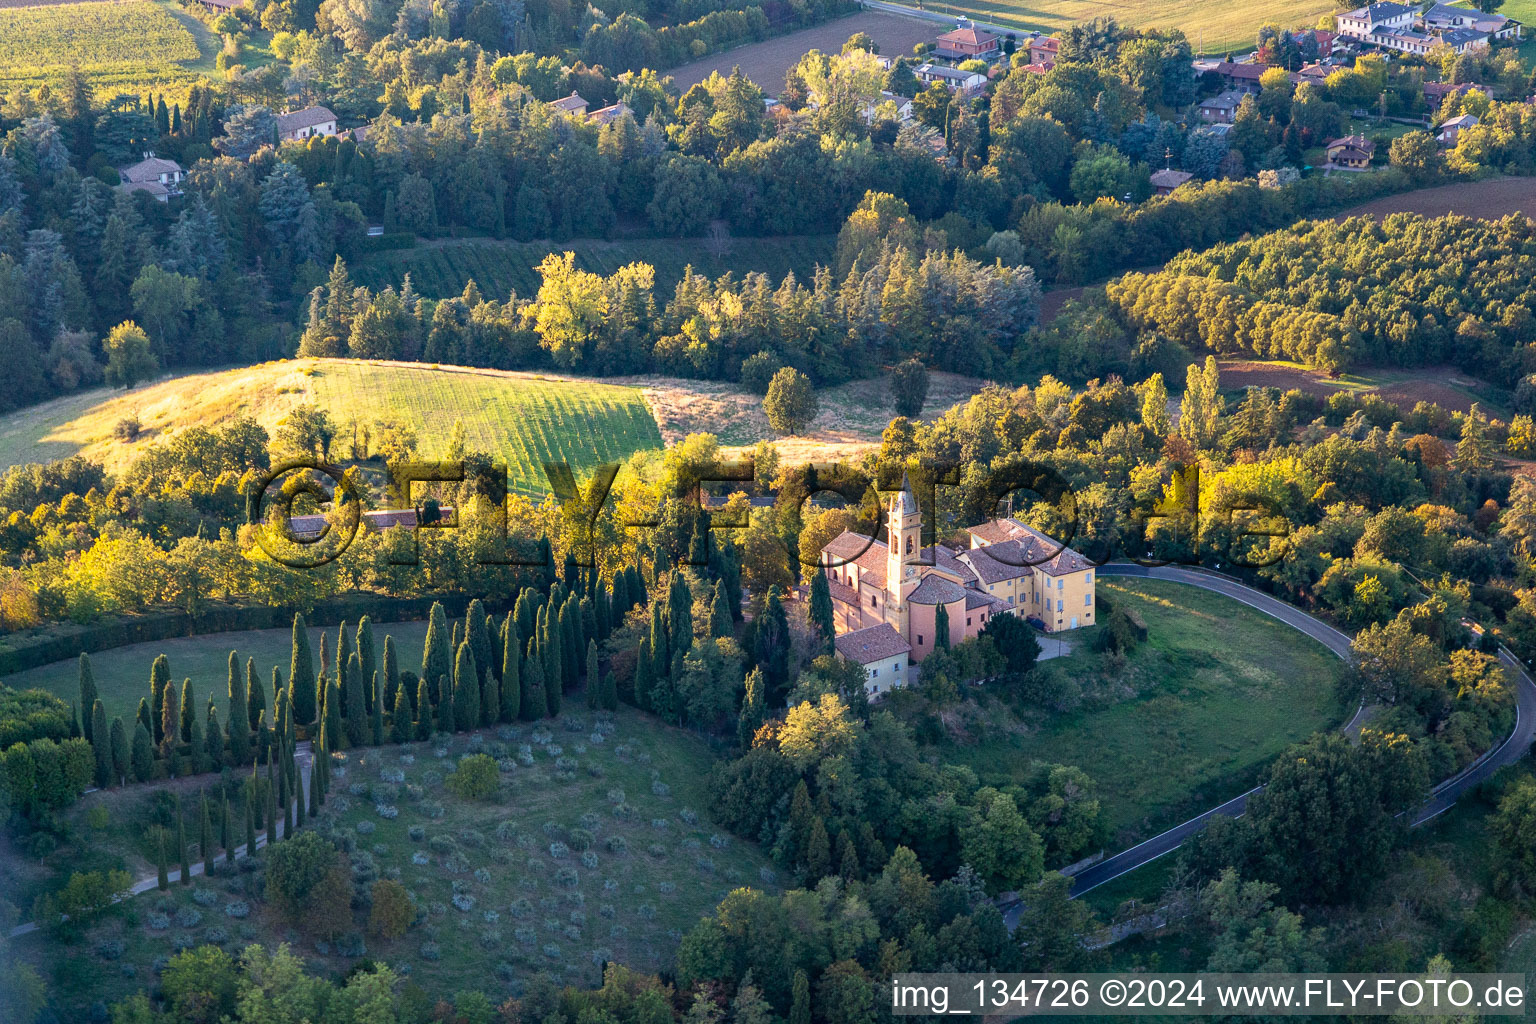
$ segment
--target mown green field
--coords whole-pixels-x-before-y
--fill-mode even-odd
[[[215,696],[222,720],[227,720],[227,662],[233,649],[243,670],[247,658],[254,658],[259,676],[270,692],[272,667],[278,667],[286,681],[289,672],[292,635],[289,629],[243,631],[169,639],[125,646],[91,654],[92,672],[108,718],[120,715],[130,724],[142,697],[147,697],[150,667],[157,654],[167,655],[172,680],[179,686],[183,679],[191,678],[200,702]],[[17,689],[42,688],[73,704],[79,700],[79,666],[75,659],[45,665],[6,677],[5,683]],[[394,637],[401,670],[419,670],[425,636],[425,622],[374,623],[375,636],[380,653],[386,634]],[[339,639],[338,628],[309,630],[311,651],[317,660],[321,634],[329,633],[329,650],[336,651]],[[355,636],[355,621],[348,626],[349,636]]]
[[[658,297],[668,297],[687,266],[710,276],[759,270],[768,274],[776,284],[790,271],[807,281],[818,263],[830,263],[835,249],[835,235],[780,238],[730,238],[728,252],[712,253],[703,239],[576,240],[564,243],[498,241],[484,238],[428,243],[415,248],[370,255],[351,269],[355,280],[376,290],[391,284],[398,288],[406,273],[410,273],[415,290],[428,297],[441,298],[460,294],[471,277],[486,297],[505,300],[512,291],[525,298],[535,294],[541,282],[536,267],[549,252],[572,251],[579,268],[605,275],[630,262],[646,262],[655,268]]]
[[[924,5],[924,10],[954,13],[1005,26],[1053,33],[1097,17],[1113,17],[1123,26],[1183,30],[1193,47],[1203,47],[1205,53],[1217,53],[1254,46],[1257,30],[1270,22],[1287,28],[1314,27],[1321,16],[1333,12],[1338,6],[1325,0],[1283,0],[1259,6],[1244,0],[1133,0],[1112,4],[1086,0],[963,0]]]
[[[1089,647],[1090,629],[1064,635],[1079,646],[1071,655],[1041,663],[1037,671],[1085,695],[1080,709],[1046,716],[1033,731],[977,745],[945,748],[945,758],[970,765],[990,785],[1022,781],[1032,759],[1078,766],[1096,781],[1112,848],[1119,848],[1251,788],[1259,772],[1288,745],[1340,723],[1346,715],[1333,694],[1343,664],[1322,646],[1277,621],[1221,595],[1169,582],[1104,578],[1097,585],[1102,599],[1140,614],[1150,638],[1118,666]]]
[[[175,377],[126,392],[99,389],[54,400],[0,418],[0,467],[84,454],[114,470],[123,468],[143,446],[189,425],[212,427],[245,413],[273,431],[293,408],[311,403],[328,412],[337,425],[393,418],[415,427],[424,459],[442,456],[455,421],[463,421],[469,446],[505,459],[514,491],[537,496],[549,493],[542,466],[545,461],[568,462],[579,475],[604,462],[624,459],[637,450],[662,447],[662,438],[638,388],[581,380],[547,379],[539,375],[414,364],[371,363],[366,361],[303,359],[273,362],[248,368]],[[142,439],[128,445],[113,439],[113,427],[129,414],[138,416],[144,431]]]
[[[756,846],[725,834],[707,815],[707,778],[714,759],[705,741],[628,709],[595,717],[574,693],[560,718],[409,745],[350,750],[323,809],[339,833],[354,840],[351,856],[355,878],[398,877],[426,914],[400,939],[381,940],[363,933],[364,913],[329,937],[311,922],[287,922],[261,900],[261,875],[238,872],[137,896],[89,927],[78,942],[58,943],[37,932],[12,944],[13,953],[36,965],[73,1019],[84,1020],[93,1000],[119,998],[154,979],[156,965],[186,946],[213,943],[235,953],[254,941],[271,950],[286,941],[319,974],[341,976],[364,955],[407,970],[428,992],[484,991],[499,1003],[541,972],[564,984],[597,987],[603,961],[614,960],[645,970],[668,970],[680,937],[736,886],[775,887],[769,861]],[[148,836],[149,787],[93,794],[69,810],[68,844],[40,858],[0,854],[0,877],[23,889],[61,884],[71,870],[119,864],[136,877],[155,873]],[[459,757],[478,749],[500,761],[501,793],[484,801],[463,801],[443,785]],[[110,816],[90,815],[98,802],[112,809]],[[399,816],[385,818],[379,807],[393,807]]]

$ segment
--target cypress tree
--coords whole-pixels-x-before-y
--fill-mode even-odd
[[[378,665],[375,638],[370,618],[365,615],[360,619],[356,632],[356,648],[362,670],[361,681],[365,687],[364,697],[367,702],[367,710],[371,711],[377,700],[376,692]]]
[[[125,723],[119,715],[113,719],[110,729],[109,744],[111,750],[113,785],[123,785],[129,777],[131,762],[129,743]]]
[[[153,661],[150,675],[151,729],[153,741],[157,747],[164,742],[164,713],[163,709],[165,690],[169,685],[169,674],[168,659],[164,654],[160,654]]]
[[[276,789],[269,777],[265,790],[266,794],[266,802],[265,813],[267,824],[267,843],[269,847],[278,842],[281,837],[278,822],[278,810]],[[269,772],[272,764],[269,761]]]
[[[465,641],[464,635],[461,623],[456,620],[452,623],[450,642],[450,649],[456,654],[460,645]]]
[[[150,735],[153,744],[154,722],[151,716],[150,705],[148,698],[141,697],[135,719],[136,723],[143,726]]]
[[[418,683],[417,708],[417,717],[415,725],[415,738],[420,741],[430,738],[432,727],[432,708],[427,680],[423,678]]]
[[[616,679],[613,672],[611,671],[602,676],[601,691],[601,706],[607,711],[616,711],[619,704]]]
[[[199,849],[203,864],[205,876],[211,878],[213,874],[214,852],[213,832],[206,793],[201,797],[199,844]]]
[[[710,636],[717,638],[734,636],[734,626],[721,581],[716,581],[713,588],[711,603],[710,628]]]
[[[522,645],[514,615],[509,610],[503,623],[500,644],[502,651],[499,721],[507,723],[518,719],[522,702],[520,666]]]
[[[560,622],[562,646],[565,657],[562,667],[562,678],[567,686],[574,687],[583,671],[584,663],[585,642],[582,631],[579,599],[573,594],[563,603]]]
[[[600,676],[598,662],[598,654],[595,640],[588,640],[585,663],[586,678],[585,682],[586,704],[589,709],[597,709],[600,704]]]
[[[265,811],[266,803],[262,780],[255,766],[253,764],[252,774],[247,783],[248,797],[248,804],[252,809],[252,817],[256,828],[262,829],[266,820]]]
[[[477,597],[470,601],[466,611],[464,633],[463,639],[469,643],[477,669],[482,673],[489,674],[491,661],[491,639],[485,627],[486,612],[482,601]]]
[[[294,780],[294,814],[295,829],[302,829],[306,820],[305,790],[302,773],[296,766]]]
[[[543,716],[547,709],[547,699],[545,693],[543,663],[539,657],[530,657],[523,668],[523,698],[520,716],[524,721],[531,721]]]
[[[560,644],[559,614],[552,605],[546,617],[545,632],[548,647],[544,650],[546,674],[544,689],[546,704],[546,712],[549,717],[556,717],[561,710],[563,695],[563,680],[561,672],[564,660]]]
[[[142,721],[136,724],[130,756],[134,782],[149,782],[154,776],[154,757],[153,744],[149,730]]]
[[[340,710],[341,704],[340,689],[335,679],[328,680],[325,695],[325,705],[323,710],[325,739],[328,749],[343,749],[344,733]]]
[[[474,652],[469,640],[460,643],[455,659],[454,696],[455,725],[458,731],[469,731],[480,725],[480,681]]]
[[[70,706],[70,721],[68,738],[83,738],[83,734],[80,722],[79,708],[72,702]],[[87,709],[87,717],[89,714],[89,709]]]
[[[318,674],[324,679],[326,683],[317,682],[316,708],[317,714],[323,720],[324,712],[325,688],[333,674],[329,642],[329,634],[323,629],[320,634]],[[338,663],[335,671],[339,677],[340,667]]]
[[[346,736],[350,745],[356,747],[364,745],[368,738],[367,715],[364,696],[361,661],[355,651],[348,655],[345,665],[344,688],[342,692],[342,707],[344,712]]]
[[[427,633],[424,645],[421,678],[435,685],[439,679],[451,675],[453,653],[449,646],[450,632],[445,611],[440,602],[434,602],[430,610]]]
[[[83,709],[89,717],[92,713],[99,696],[94,678],[90,659],[87,653],[83,652],[79,655],[79,707]],[[97,741],[92,719],[88,717],[84,724],[84,737],[94,745]],[[101,739],[103,743],[107,742],[107,737],[102,735]]]
[[[832,654],[836,633],[835,620],[829,585],[824,569],[819,565],[812,577],[811,592],[808,613],[810,623],[818,637],[819,647],[818,654]]]
[[[316,764],[312,768],[308,785],[309,791],[309,812],[312,817],[322,802],[320,796],[320,781],[321,769],[317,758]]]
[[[940,602],[935,609],[934,642],[934,650],[947,650],[950,646],[950,625],[948,613],[944,605]]]
[[[480,672],[482,681],[479,708],[480,726],[488,726],[494,724],[498,721],[500,713],[500,685],[497,673],[482,666]]]
[[[175,749],[180,737],[178,708],[173,686],[167,683],[162,702],[159,733],[161,738],[160,743],[163,754],[169,759],[173,758]]]
[[[754,736],[765,720],[764,681],[761,670],[755,668],[746,675],[744,695],[738,718],[738,740],[743,749],[750,748]]]
[[[809,984],[806,972],[802,969],[797,969],[793,975],[792,990],[792,1001],[787,1024],[811,1024],[811,1008]]]
[[[317,670],[313,660],[306,621],[301,613],[295,613],[292,625],[291,657],[288,678],[307,692],[296,694],[295,711],[299,723],[307,726],[317,721],[319,709],[316,703],[317,695],[308,691],[308,687],[299,683],[315,678]]]
[[[435,725],[438,732],[445,733],[453,733],[456,729],[457,721],[451,677],[445,676],[439,679],[437,688],[438,694],[437,711]]]
[[[227,792],[222,797],[221,831],[220,844],[227,865],[234,861],[234,850],[232,844],[234,839],[231,812]]]
[[[255,760],[262,764],[268,763],[272,752],[273,736],[271,726],[268,721],[268,712],[264,709],[261,713],[257,726],[256,737],[257,756]]]
[[[592,597],[593,601],[594,621],[596,637],[600,641],[606,641],[611,633],[610,620],[611,603],[612,597],[611,590],[606,586],[599,586],[594,588]]]
[[[286,688],[281,688],[274,694],[274,724],[272,741],[275,745],[274,749],[275,753],[281,753],[285,746],[290,730],[288,715],[289,707]]]
[[[247,797],[245,803],[245,842],[246,856],[254,856],[257,847],[254,806],[255,802],[254,788],[247,785]]]
[[[401,681],[398,665],[398,660],[392,636],[387,634],[383,642],[381,692],[386,701],[394,699],[400,689]],[[394,711],[386,703],[385,711]]]
[[[225,761],[225,736],[217,715],[216,705],[211,695],[207,704],[204,737],[206,759],[209,765],[209,770],[218,771],[223,768]]]
[[[668,598],[667,618],[669,625],[669,659],[674,660],[680,655],[685,655],[692,649],[693,639],[692,606],[693,602],[692,594],[681,571],[674,571],[671,576]]]
[[[662,602],[658,600],[651,605],[649,647],[651,662],[651,676],[653,680],[658,680],[669,674],[671,658],[668,648],[668,632],[665,620],[665,610]]]
[[[652,688],[652,664],[649,639],[642,637],[637,654],[634,682],[634,697],[636,706],[642,710],[649,710],[650,692]]]
[[[263,713],[267,708],[267,690],[256,670],[254,658],[247,660],[248,720],[254,730],[261,719]],[[272,672],[272,694],[282,685],[280,674],[274,665]]]
[[[185,826],[181,798],[178,793],[175,804],[176,824],[176,835],[175,840],[178,853],[180,876],[179,880],[182,885],[190,885],[190,869],[189,852],[185,832]]]
[[[280,798],[283,809],[282,818],[284,822],[283,835],[285,839],[292,837],[296,826],[293,795],[290,791],[290,777],[288,772],[280,772],[280,782],[279,786]]]
[[[381,696],[371,701],[370,708],[370,738],[373,745],[378,746],[383,744],[385,736],[383,716],[383,708],[384,702]],[[370,691],[377,693],[379,685],[377,670],[373,674]]]
[[[338,635],[336,657],[336,672],[339,684],[342,690],[343,700],[342,712],[344,720],[349,710],[347,705],[348,695],[346,681],[342,673],[347,669],[351,657],[355,652],[353,638],[349,631],[347,622],[343,621],[338,628]]]
[[[410,703],[406,695],[404,683],[398,683],[394,699],[393,710],[391,716],[390,741],[395,744],[404,744],[410,742],[412,734],[412,722],[410,714]]]
[[[809,838],[806,845],[805,860],[805,873],[808,881],[817,881],[831,872],[831,847],[824,820],[821,815],[814,815]]]
[[[193,766],[194,773],[200,774],[211,770],[211,766],[208,760],[207,744],[201,717],[194,713],[192,717],[190,733],[188,741],[189,757]]]
[[[157,888],[162,891],[168,890],[169,885],[167,863],[167,856],[165,846],[165,834],[162,829],[159,834],[156,863],[157,869]]]
[[[87,738],[96,737],[90,741],[95,755],[95,783],[98,788],[104,788],[111,783],[113,775],[113,765],[110,736],[104,707],[99,699],[93,699],[87,723]]]
[[[235,653],[231,652],[229,663],[228,700],[230,760],[235,764],[244,765],[251,756],[248,682],[249,674],[243,676],[239,671]]]

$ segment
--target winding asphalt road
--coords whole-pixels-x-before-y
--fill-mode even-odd
[[[1132,564],[1107,564],[1099,568],[1100,576],[1142,577],[1185,584],[1216,592],[1278,619],[1319,642],[1346,662],[1352,661],[1350,636],[1285,602],[1227,577],[1181,567],[1149,567]],[[1463,794],[1524,754],[1536,736],[1536,684],[1518,659],[1501,649],[1500,659],[1517,681],[1516,724],[1509,738],[1460,773],[1435,787],[1430,800],[1415,814],[1412,825],[1424,824],[1452,806]],[[1190,836],[1204,828],[1216,814],[1235,818],[1245,812],[1247,800],[1259,786],[1129,849],[1104,860],[1075,875],[1074,896],[1081,895],[1177,849]],[[1004,916],[1011,928],[1017,917],[1016,907]]]

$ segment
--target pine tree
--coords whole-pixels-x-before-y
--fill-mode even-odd
[[[837,872],[845,884],[853,882],[861,877],[861,868],[855,847],[848,831],[845,829],[839,833],[837,842],[839,867]]]
[[[87,738],[91,743],[95,756],[95,783],[98,788],[104,788],[111,783],[113,776],[113,766],[110,736],[104,707],[99,699],[93,699],[87,724]]]
[[[432,707],[430,699],[428,681],[424,678],[418,681],[417,710],[417,719],[415,725],[415,738],[420,741],[430,738],[432,730]]]
[[[131,759],[129,743],[125,723],[119,715],[113,719],[109,732],[109,743],[111,751],[113,784],[118,785],[124,784],[129,776],[131,768]]]
[[[818,566],[812,578],[811,592],[808,615],[811,624],[818,637],[820,647],[817,654],[832,654],[836,634],[835,619],[828,581],[824,569]]]
[[[385,736],[383,713],[384,701],[380,695],[370,702],[370,724],[371,742],[375,747],[383,744]],[[378,693],[378,674],[375,670],[370,687],[371,692]]]
[[[750,748],[754,736],[764,722],[766,715],[764,696],[765,683],[761,670],[755,668],[745,676],[745,691],[738,718],[738,740],[743,749]]]
[[[585,684],[586,702],[588,709],[597,709],[600,705],[600,677],[596,641],[589,639],[587,645],[585,664],[586,679]]]
[[[163,708],[166,688],[170,685],[168,659],[164,654],[160,654],[153,660],[150,677],[151,727],[154,744],[159,747],[164,741],[164,712]]]
[[[185,831],[185,826],[181,798],[178,793],[175,801],[176,831],[175,839],[178,855],[180,874],[179,882],[183,885],[191,885],[189,853]]]
[[[520,716],[524,721],[531,721],[543,717],[547,710],[547,698],[545,692],[543,662],[538,656],[530,656],[524,667],[522,706]]]
[[[200,817],[199,850],[203,862],[204,876],[211,878],[213,874],[214,854],[214,843],[212,826],[206,792],[201,799]]]
[[[503,623],[501,637],[502,659],[500,690],[500,722],[508,723],[519,719],[522,701],[521,668],[522,644],[513,612],[508,612]]]
[[[229,660],[228,694],[229,736],[230,758],[234,764],[243,765],[251,756],[248,682],[249,674],[243,676],[240,672],[235,652],[231,652]]]
[[[162,891],[168,890],[169,886],[167,862],[167,855],[165,845],[165,831],[159,831],[156,862],[157,870],[157,888]]]
[[[299,724],[308,726],[318,720],[317,694],[308,691],[307,681],[316,677],[317,670],[313,661],[306,623],[302,614],[296,612],[292,625],[291,657],[288,678],[294,681],[294,685],[305,692],[296,694],[295,711]]]
[[[85,710],[88,716],[92,715],[98,696],[97,686],[94,680],[91,662],[88,653],[82,652],[79,657],[79,707]],[[84,724],[84,737],[94,745],[97,741],[94,726],[95,724],[89,716]],[[102,735],[101,740],[104,745],[108,737]]]

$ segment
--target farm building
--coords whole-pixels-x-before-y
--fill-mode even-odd
[[[999,42],[996,36],[971,26],[964,26],[937,37],[935,52],[938,56],[953,59],[966,59],[977,58],[985,60],[995,58],[999,52]]]
[[[278,134],[281,141],[298,141],[315,136],[334,136],[337,132],[337,115],[324,106],[314,106],[276,116]]]
[[[600,125],[605,125],[617,120],[627,113],[633,116],[633,110],[621,101],[614,104],[588,113],[587,118],[590,122]]]
[[[180,195],[184,171],[176,161],[157,157],[151,152],[146,152],[142,161],[118,170],[122,183],[117,187],[122,193],[144,192],[165,203],[173,195]]]

